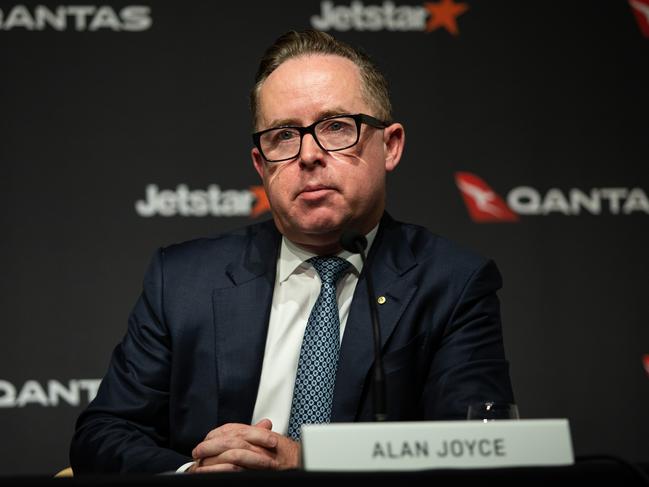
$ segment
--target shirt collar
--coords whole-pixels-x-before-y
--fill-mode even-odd
[[[308,259],[317,255],[317,254],[307,251],[300,247],[283,236],[277,270],[279,282],[284,282],[291,275],[297,271]],[[348,261],[356,274],[360,275],[363,265],[360,254],[353,254],[347,251],[343,250],[335,255]],[[365,235],[368,244],[366,250],[367,254],[375,238],[379,225],[377,225]]]

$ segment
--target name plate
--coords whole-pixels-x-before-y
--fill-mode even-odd
[[[532,420],[460,421],[391,422],[365,423],[339,423],[302,426],[302,451],[303,465],[306,470],[331,471],[419,470],[441,468],[487,468],[496,467],[570,465],[574,463],[574,459],[568,419],[540,419]]]

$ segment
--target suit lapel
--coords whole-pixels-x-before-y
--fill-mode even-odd
[[[218,425],[233,422],[249,423],[251,419],[260,378],[274,286],[277,254],[281,237],[271,224],[262,226],[259,232],[249,236],[246,248],[240,260],[229,264],[226,271],[231,285],[213,290],[213,308],[219,397],[218,412]]]
[[[372,325],[368,302],[366,281],[367,277],[365,267],[361,274],[355,290],[341,346],[332,409],[332,421],[340,422],[354,421],[365,381],[374,360]],[[416,286],[409,283],[406,273],[417,264],[409,246],[402,243],[407,239],[400,231],[400,227],[386,214],[383,219],[378,233],[367,260],[367,266],[371,266],[373,282],[376,294],[386,298],[385,303],[379,306],[378,314],[380,323],[382,348],[390,337],[401,315],[416,291]]]

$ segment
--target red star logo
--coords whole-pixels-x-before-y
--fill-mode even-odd
[[[470,7],[464,3],[456,3],[452,0],[441,0],[437,3],[427,2],[424,5],[430,16],[426,26],[426,31],[430,32],[442,27],[446,29],[451,34],[456,36],[460,34],[457,24],[457,17],[466,12]]]

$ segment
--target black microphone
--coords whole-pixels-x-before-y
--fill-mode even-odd
[[[367,246],[367,240],[363,235],[353,230],[345,230],[342,235],[339,242],[342,248],[352,253],[356,253],[360,254],[363,264],[363,271],[365,272],[369,306],[372,320],[374,347],[373,388],[373,399],[374,417],[375,421],[386,421],[387,417],[385,376],[381,352],[381,340],[378,310],[369,266],[366,265],[366,259],[365,250]]]

